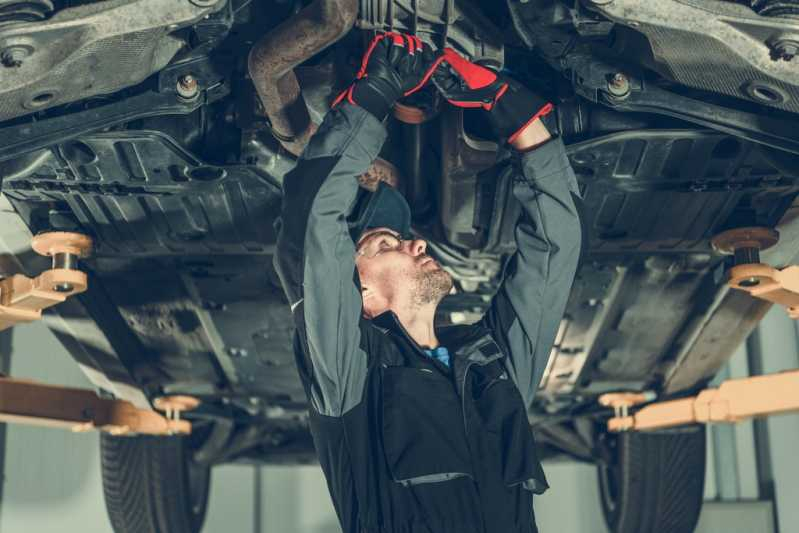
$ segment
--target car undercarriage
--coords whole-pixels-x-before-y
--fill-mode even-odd
[[[456,0],[26,0],[0,0],[0,275],[40,271],[47,261],[27,251],[27,239],[44,231],[74,231],[92,236],[95,250],[81,265],[90,274],[88,291],[53,308],[45,319],[98,389],[146,409],[161,395],[187,394],[203,401],[189,416],[195,426],[192,448],[195,460],[206,465],[237,461],[305,463],[315,457],[307,425],[307,402],[294,365],[291,314],[272,265],[283,180],[337,94],[350,83],[363,47],[376,30],[413,32],[438,50],[448,45],[477,63],[504,71],[546,95],[556,106],[555,121],[580,184],[585,248],[567,308],[530,420],[547,455],[601,463],[611,461],[600,426],[610,414],[595,401],[600,394],[616,391],[653,391],[663,399],[694,393],[709,382],[771,305],[728,288],[723,277],[731,259],[712,250],[711,238],[727,229],[756,226],[779,229],[780,243],[764,255],[775,265],[792,261],[799,236],[792,209],[799,183],[799,0],[509,0],[503,3]],[[480,114],[450,106],[430,87],[402,101],[388,120],[389,141],[360,184],[368,189],[381,179],[401,189],[411,206],[415,232],[429,242],[431,253],[455,278],[455,289],[439,308],[442,325],[478,320],[500,282],[505,262],[515,249],[513,230],[521,209],[511,196],[506,149],[485,136]]]

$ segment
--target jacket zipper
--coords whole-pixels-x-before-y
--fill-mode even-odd
[[[466,413],[466,406],[465,387],[468,374],[471,366],[478,363],[474,361],[469,361],[465,368],[461,385],[461,392],[462,414],[465,435],[468,435],[468,423]],[[395,316],[392,316],[392,320],[396,323],[401,334],[411,345],[416,350],[418,354],[426,358],[429,358],[422,350],[420,346],[409,335],[404,327]],[[438,361],[431,361],[434,363]]]
[[[466,406],[465,387],[467,379],[468,373],[472,365],[477,364],[473,361],[470,361],[466,366],[463,376],[461,387],[462,410],[462,414],[464,427],[465,435],[468,436],[468,424],[466,414]]]
[[[395,322],[398,329],[402,337],[411,345],[412,349],[426,361],[436,367],[437,364],[442,366],[446,366],[436,359],[427,355],[424,352],[417,342],[409,335],[407,331],[398,319],[394,316],[392,316],[392,321]],[[436,369],[441,373],[442,373],[440,369]]]

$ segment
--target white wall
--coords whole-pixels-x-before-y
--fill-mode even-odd
[[[318,466],[283,467],[271,466],[262,468],[264,481],[263,502],[262,510],[264,527],[262,533],[341,533],[324,478]]]
[[[3,498],[0,504],[0,533],[107,533],[111,531],[102,500],[97,435],[14,425],[8,427]],[[226,466],[215,470],[206,533],[340,533],[322,474],[317,466],[283,467]],[[752,425],[717,426],[710,430],[706,498],[719,501],[705,506],[697,532],[710,533],[729,530],[764,533],[774,532],[771,502],[751,502],[744,505],[731,505],[725,500],[736,499],[754,500],[758,495]],[[594,467],[568,462],[555,462],[544,465],[552,488],[534,502],[541,533],[604,533]],[[41,323],[15,327],[11,375],[66,385],[92,387],[63,348]],[[796,458],[795,443],[799,441],[799,414],[768,419],[769,447],[775,463],[776,503],[780,533],[799,533],[799,462]],[[795,323],[786,319],[782,309],[775,309],[764,319],[756,344],[763,353],[766,372],[799,367]],[[733,378],[748,373],[746,348],[740,349],[726,370]],[[260,502],[254,501],[260,491]]]
[[[769,417],[765,423],[768,443],[769,454],[772,465],[773,482],[776,489],[775,502],[780,533],[799,533],[799,457],[796,452],[799,441],[799,413]],[[775,307],[768,314],[759,327],[750,344],[761,360],[763,373],[775,373],[785,370],[799,368],[799,347],[797,341],[796,321],[789,319],[782,309]]]
[[[3,500],[0,504],[0,530],[4,533],[21,533],[25,532],[48,533],[64,532],[107,533],[110,529],[102,502],[99,466],[99,442],[96,434],[75,434],[62,430],[10,425],[7,431]],[[50,332],[40,323],[15,327],[13,334],[15,351],[12,355],[11,375],[17,378],[26,378],[64,385],[90,387],[87,380],[65,350]]]

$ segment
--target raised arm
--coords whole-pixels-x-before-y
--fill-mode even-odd
[[[310,380],[309,401],[315,410],[326,416],[341,416],[361,402],[367,370],[367,359],[362,343],[361,325],[362,299],[355,283],[355,246],[349,234],[346,218],[350,213],[358,190],[357,179],[377,156],[386,138],[382,121],[398,98],[415,90],[421,84],[429,57],[422,58],[422,44],[418,39],[396,34],[381,34],[371,43],[356,81],[338,98],[304,151],[295,168],[285,176],[283,187],[284,196],[275,259],[275,266],[291,307],[297,334],[295,345],[303,371]]]
[[[513,193],[522,206],[522,213],[515,229],[517,250],[507,264],[503,281],[483,320],[491,328],[497,341],[505,347],[507,368],[517,385],[529,410],[546,367],[550,352],[567,302],[579,259],[581,240],[580,224],[572,195],[578,196],[576,179],[568,161],[562,141],[557,137],[521,155],[520,167],[514,176]]]
[[[346,217],[357,193],[357,177],[365,172],[378,153],[386,137],[385,129],[375,117],[357,105],[344,104],[328,113],[319,129],[311,139],[296,167],[285,177],[283,206],[275,260],[275,266],[290,304],[300,347],[313,382],[309,395],[310,404],[322,415],[339,416],[359,403],[366,372],[366,356],[361,347],[359,324],[361,312],[361,296],[353,281],[355,248],[347,230]]]
[[[506,142],[519,152],[513,180],[513,193],[522,206],[522,213],[515,229],[517,250],[507,263],[502,285],[493,299],[483,320],[506,355],[505,364],[529,410],[546,367],[550,351],[567,302],[579,259],[581,240],[581,228],[573,197],[579,195],[579,189],[560,138],[552,139],[541,119],[553,110],[553,106],[512,79],[500,76],[480,66],[470,63],[452,51],[447,51],[443,56],[448,68],[440,67],[433,79],[448,101],[456,106],[485,109],[498,139]]]

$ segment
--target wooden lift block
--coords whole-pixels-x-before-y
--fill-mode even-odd
[[[89,237],[81,234],[64,232],[50,232],[36,235],[32,241],[32,247],[38,254],[52,257],[52,268],[33,278],[18,274],[0,280],[0,331],[19,323],[35,321],[41,318],[41,310],[62,302],[68,297],[85,291],[87,287],[87,276],[77,268],[78,259],[88,256],[92,247],[92,242]]]

